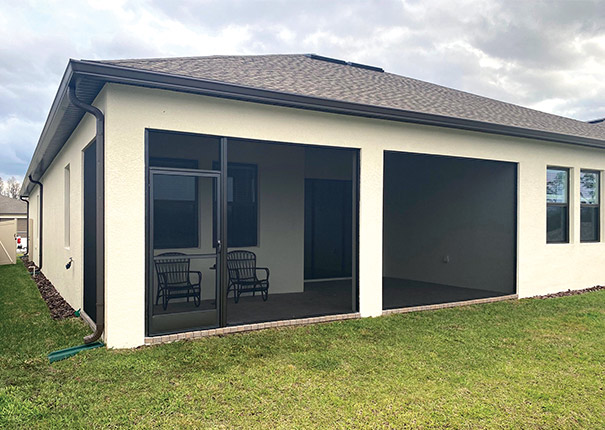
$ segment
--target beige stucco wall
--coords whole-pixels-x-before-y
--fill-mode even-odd
[[[115,347],[126,347],[142,344],[144,339],[145,217],[144,135],[146,128],[162,129],[269,140],[351,147],[356,147],[347,139],[353,136],[341,130],[325,142],[321,135],[321,123],[326,121],[325,116],[303,111],[303,122],[299,121],[297,110],[272,108],[265,106],[159,91],[152,91],[110,84],[107,89],[106,134],[106,296],[107,311],[106,332],[108,344]],[[363,199],[361,220],[375,218],[373,207],[381,205],[381,174],[366,169],[361,178],[368,186],[361,191]],[[364,248],[368,255],[361,258],[372,268],[381,267],[381,257],[369,249],[381,249],[381,226],[367,222],[368,228],[362,229],[361,241],[374,244]],[[374,295],[371,290],[361,288],[361,310],[364,315],[379,315],[381,311],[380,295]],[[382,275],[380,271],[360,269],[361,282],[365,285],[375,285],[380,288]],[[382,152],[367,149],[366,158],[372,157],[382,170]],[[124,254],[120,239],[128,235],[131,240],[127,259],[119,256]],[[128,207],[130,216],[112,224],[111,219],[119,219],[124,207]],[[349,123],[355,122],[345,117],[336,117]]]
[[[83,308],[83,197],[82,193],[83,181],[82,163],[83,159],[83,149],[91,142],[95,135],[95,121],[90,115],[86,115],[71,136],[41,179],[34,178],[42,183],[44,188],[43,243],[42,271],[68,303],[75,309]],[[33,229],[30,257],[38,266],[40,261],[39,232],[40,225],[39,212],[39,187],[36,185],[29,197],[30,205],[30,218]],[[65,167],[69,164],[70,171],[70,218],[69,222],[70,234],[69,247],[65,242],[65,212],[64,208],[65,188]],[[94,103],[104,110],[104,95],[102,92]],[[66,271],[65,266],[70,257],[74,259],[70,269]]]
[[[258,168],[259,241],[257,247],[245,247],[256,253],[258,266],[269,267],[271,271],[271,294],[303,292],[304,251],[304,148],[285,145],[266,145],[248,142],[234,142],[230,147],[229,162],[254,163]]]
[[[32,191],[28,197],[29,203],[29,221],[30,229],[28,241],[28,253],[29,259],[33,261],[37,265],[39,265],[39,188],[36,186]]]
[[[17,233],[21,235],[24,239],[26,236],[26,222],[27,214],[4,214],[0,216],[0,222],[6,221],[10,221],[15,220],[17,224]]]
[[[579,243],[579,173],[581,168],[605,170],[605,152],[587,148],[463,131],[308,111],[111,84],[106,86],[96,103],[106,114],[106,342],[111,347],[131,347],[143,344],[145,332],[145,197],[144,140],[146,128],[171,130],[274,141],[354,148],[360,149],[360,210],[359,263],[360,311],[363,316],[378,316],[382,310],[382,211],[383,155],[385,150],[403,151],[518,162],[518,264],[517,275],[519,296],[523,297],[569,289],[582,288],[602,283],[605,276],[605,243]],[[82,195],[82,149],[94,137],[94,121],[87,115],[42,179],[45,186],[44,272],[74,308],[82,307]],[[546,244],[546,213],[545,194],[547,165],[571,167],[570,244]],[[71,249],[63,247],[63,169],[69,162],[71,171]],[[32,218],[37,229],[37,187],[30,197]],[[65,271],[64,264],[71,255],[76,260],[71,270]],[[32,257],[37,260],[37,242],[33,242]],[[49,219],[59,220],[51,228]]]
[[[10,220],[0,221],[0,265],[12,264],[16,264],[16,248],[15,235],[17,230],[16,227],[16,220]]]
[[[580,168],[605,170],[605,155],[602,151],[525,139],[322,113],[133,87],[110,85],[107,89],[107,201],[107,297],[108,315],[107,338],[110,346],[122,347],[142,344],[144,335],[144,249],[145,237],[144,128],[153,128],[275,141],[355,148],[360,149],[360,310],[363,317],[381,314],[382,258],[382,192],[383,154],[385,150],[405,151],[507,161],[519,163],[518,194],[518,293],[523,297],[571,288],[583,288],[602,282],[605,244],[579,244],[579,194],[577,189]],[[566,166],[572,168],[571,218],[571,244],[546,244],[546,216],[545,193],[547,165]],[[128,258],[124,258],[121,240],[126,235],[131,236]],[[129,207],[129,218],[121,217],[124,207]]]

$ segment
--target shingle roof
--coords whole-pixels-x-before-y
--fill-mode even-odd
[[[252,88],[376,106],[463,119],[540,131],[605,140],[605,128],[599,125],[550,114],[399,75],[364,69],[350,65],[318,60],[305,55],[260,55],[256,56],[220,56],[144,59],[99,61],[99,63],[239,85]]]
[[[5,214],[26,214],[26,207],[27,209],[26,203],[18,199],[11,198],[0,194],[0,217]]]

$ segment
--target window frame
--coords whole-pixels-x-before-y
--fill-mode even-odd
[[[569,167],[555,166],[548,165],[546,169],[546,177],[547,181],[546,184],[548,187],[548,171],[550,170],[566,172],[566,203],[549,202],[546,198],[546,244],[566,244],[570,243],[570,180],[571,170]],[[564,233],[564,239],[560,241],[549,240],[548,235],[548,207],[561,207],[565,208],[566,214],[566,223]]]
[[[159,250],[190,249],[196,249],[200,247],[201,239],[200,219],[199,184],[197,178],[195,181],[195,198],[194,210],[195,218],[196,234],[192,236],[196,240],[190,244],[186,244],[186,246],[168,246],[164,243],[157,244],[157,235],[154,235],[154,249]],[[199,160],[195,159],[168,157],[149,157],[149,167],[166,167],[178,169],[198,169],[199,164]],[[156,200],[154,201],[153,203],[155,211]]]
[[[600,220],[601,216],[601,212],[600,208],[601,204],[601,173],[599,170],[591,169],[580,169],[580,178],[579,185],[581,189],[581,181],[583,173],[589,173],[597,175],[597,204],[593,204],[583,203],[581,193],[580,194],[580,243],[600,243],[601,228],[601,224]],[[596,224],[596,240],[582,240],[582,227],[581,214],[582,208],[597,208]]]

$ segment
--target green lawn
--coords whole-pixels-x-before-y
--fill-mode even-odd
[[[124,351],[92,350],[49,366],[47,352],[79,344],[88,327],[78,320],[53,321],[22,265],[0,266],[0,428],[265,428],[269,429],[336,428],[422,428],[605,429],[605,290],[571,297],[542,300],[533,299],[294,328],[276,329]]]

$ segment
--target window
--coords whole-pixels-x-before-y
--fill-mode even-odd
[[[70,243],[70,165],[68,164],[64,170],[64,246],[69,249]]]
[[[546,187],[547,199],[547,243],[569,243],[569,169],[556,167],[547,167],[547,183]]]
[[[258,214],[257,191],[257,166],[252,164],[228,163],[227,176],[227,225],[228,247],[246,247],[258,245]],[[217,170],[220,169],[218,163],[214,163],[213,168]]]
[[[198,248],[199,242],[198,178],[194,176],[166,175],[154,175],[153,193],[154,223],[154,249]],[[197,160],[183,159],[160,158],[150,157],[150,166],[155,167],[186,168],[195,169],[199,166]]]
[[[580,174],[580,194],[581,206],[580,221],[581,225],[580,232],[580,238],[581,242],[598,242],[600,233],[600,199],[599,195],[600,191],[600,173],[597,171],[582,170]]]

